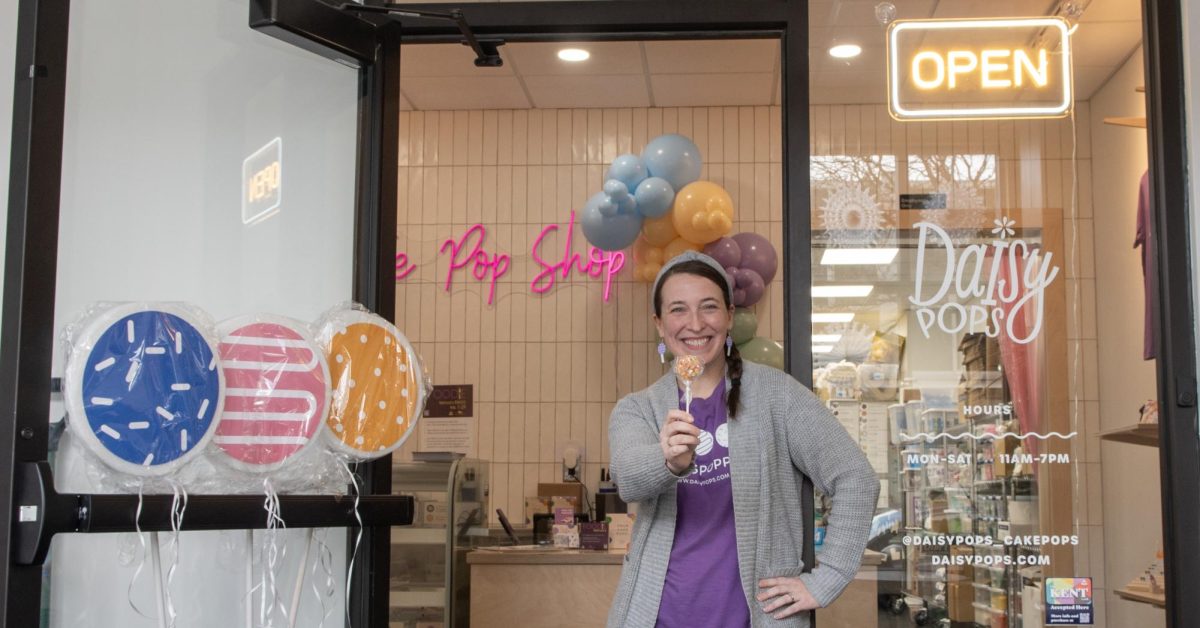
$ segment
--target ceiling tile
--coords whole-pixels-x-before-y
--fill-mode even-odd
[[[882,26],[875,14],[875,9],[880,0],[813,0],[809,6],[809,23],[814,26]],[[893,0],[896,10],[895,19],[926,19],[930,17],[939,0]]]
[[[886,46],[886,28],[878,24],[870,26],[857,27],[845,26],[837,26],[821,28],[811,27],[809,33],[810,39],[809,44],[810,48],[820,49],[827,52],[829,48],[836,44],[851,43],[857,44],[864,48],[871,46],[880,47]]]
[[[657,74],[650,76],[656,105],[662,107],[766,105],[770,103],[774,84],[774,74],[762,73],[718,74]]]
[[[1141,41],[1141,25],[1137,22],[1100,22],[1098,23],[1081,23],[1078,29],[1071,38],[1073,56],[1076,65],[1085,64],[1093,66],[1109,66],[1114,69],[1126,59],[1134,51]]]
[[[1136,0],[1091,0],[1082,17],[1081,22],[1085,24],[1098,21],[1135,21],[1140,23],[1142,18],[1141,3]]]
[[[531,107],[516,77],[501,77],[475,78],[469,80],[453,77],[413,77],[402,79],[403,88],[416,108],[422,110],[493,109],[525,109]]]
[[[525,76],[525,84],[538,108],[586,108],[609,107],[647,107],[651,104],[646,88],[644,75],[579,76]]]
[[[880,73],[881,79],[886,71],[886,50],[882,47],[864,47],[862,54],[852,59],[838,59],[829,55],[827,50],[817,49],[810,49],[810,72],[838,72],[851,71],[864,72],[868,71]]]
[[[410,76],[415,77],[476,76],[483,77],[510,76],[514,73],[507,63],[499,68],[477,68],[474,64],[475,55],[469,47],[457,44],[410,44],[401,46],[401,78]],[[501,56],[505,57],[505,47],[500,47]]]
[[[933,16],[938,19],[969,18],[1002,18],[1018,16],[1045,16],[1054,4],[1051,0],[953,0],[939,2]]]
[[[779,49],[778,40],[710,40],[706,41],[644,41],[649,70],[653,74],[741,73],[753,73],[772,72],[778,63]]]
[[[643,74],[644,68],[639,42],[582,42],[578,43],[512,43],[502,48],[515,63],[517,70],[523,75],[600,75]],[[583,48],[592,54],[587,61],[575,63],[559,60],[556,53],[562,48]]]

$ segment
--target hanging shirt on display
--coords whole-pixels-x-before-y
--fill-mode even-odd
[[[707,399],[693,398],[690,408],[696,425],[701,431],[693,472],[678,482],[677,489],[677,515],[674,540],[657,618],[657,628],[734,628],[750,626],[749,608],[743,592],[738,565],[727,431],[727,410],[724,397],[725,385],[723,380]],[[681,390],[679,408],[685,408]]]
[[[1144,286],[1144,359],[1149,360],[1156,358],[1157,336],[1158,272],[1157,247],[1149,190],[1148,172],[1145,172],[1140,180],[1137,214],[1137,228],[1134,248],[1141,247],[1141,255]]]

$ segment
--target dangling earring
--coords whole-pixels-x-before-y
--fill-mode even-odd
[[[731,351],[733,346],[733,341],[732,336],[728,334],[725,342],[726,352],[727,357],[731,355]]]
[[[657,347],[657,351],[659,355],[660,359],[660,363],[665,364],[665,358],[666,346],[664,342],[660,342]]]

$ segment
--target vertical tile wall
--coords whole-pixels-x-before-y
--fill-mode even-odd
[[[615,400],[654,381],[663,371],[655,354],[647,285],[633,282],[629,268],[619,274],[609,303],[602,302],[602,283],[576,272],[543,295],[532,294],[528,284],[542,268],[529,256],[533,240],[546,224],[562,226],[543,241],[539,254],[551,264],[561,260],[569,214],[600,188],[608,163],[620,153],[639,152],[650,138],[672,131],[693,137],[705,158],[703,177],[723,185],[735,199],[735,231],[754,231],[767,237],[782,251],[781,125],[779,107],[720,107],[716,108],[442,111],[404,112],[401,119],[398,251],[406,253],[418,269],[397,285],[397,324],[414,342],[437,382],[475,385],[473,456],[491,461],[493,506],[518,513],[538,482],[560,480],[556,448],[568,438],[585,444],[584,480],[592,489],[608,460],[607,417]],[[1092,247],[1091,153],[1087,103],[1078,103],[1074,134],[1071,120],[920,123],[898,123],[879,105],[811,106],[811,155],[895,155],[900,163],[908,156],[972,154],[995,155],[997,179],[994,189],[979,196],[984,206],[1020,220],[1021,212],[1061,208],[1068,247],[1061,264],[1067,286],[1072,410],[1078,409],[1075,460],[1081,462],[1075,507],[1080,526],[1095,526],[1085,471],[1098,464],[1094,261]],[[460,269],[447,293],[448,255],[437,252],[446,239],[457,239],[475,222],[487,227],[484,251],[511,255],[511,268],[497,283],[493,305],[486,304],[488,287]],[[779,275],[757,307],[760,334],[782,342],[782,287]],[[877,196],[884,208],[896,209],[896,194],[909,192],[907,177],[899,176],[894,189]],[[577,226],[571,249],[583,254],[586,244]],[[396,459],[409,459],[419,440],[412,438]],[[814,209],[824,201],[819,190],[813,197]],[[1071,246],[1078,228],[1078,255]]]
[[[561,227],[543,240],[538,254],[551,265],[562,259],[569,215],[600,189],[608,165],[619,153],[639,153],[649,139],[668,132],[693,137],[705,159],[702,177],[724,186],[735,202],[735,232],[752,231],[769,238],[782,252],[781,120],[778,107],[448,111],[404,112],[401,121],[398,251],[407,254],[417,270],[397,284],[397,325],[415,343],[437,383],[474,385],[474,456],[491,461],[492,506],[520,514],[524,496],[535,494],[538,481],[561,481],[557,448],[570,438],[585,446],[584,480],[594,492],[601,467],[609,461],[607,431],[610,410],[619,398],[656,380],[665,371],[657,359],[647,284],[632,281],[632,258],[618,277],[609,302],[602,301],[602,282],[575,271],[544,294],[532,294],[529,282],[543,269],[530,255],[534,239],[547,224]],[[450,259],[438,251],[447,238],[459,239],[476,222],[486,226],[485,252],[511,255],[511,269],[498,281],[493,304],[486,304],[488,285],[471,278],[464,269],[456,273],[449,292],[444,290]],[[782,342],[782,277],[778,276],[756,308],[760,319],[759,334]],[[397,455],[397,460],[409,460],[420,439],[414,436]],[[583,255],[587,243],[576,225],[571,249]]]

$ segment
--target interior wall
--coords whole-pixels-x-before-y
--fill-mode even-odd
[[[541,243],[539,254],[550,265],[562,260],[569,215],[600,189],[609,163],[621,153],[640,153],[647,141],[665,132],[691,136],[703,153],[703,178],[721,184],[735,200],[734,232],[752,231],[767,237],[782,253],[781,123],[779,107],[683,108],[404,112],[401,121],[399,232],[398,251],[407,254],[417,269],[397,284],[397,324],[422,355],[436,383],[474,385],[473,455],[491,462],[491,507],[522,514],[524,496],[536,494],[536,483],[562,481],[559,447],[569,439],[584,444],[583,480],[594,492],[601,467],[608,465],[608,417],[616,400],[651,383],[666,371],[658,359],[647,284],[632,280],[632,258],[615,282],[609,302],[603,302],[603,282],[574,271],[542,295],[531,292],[530,281],[544,268],[530,256],[534,240],[547,224],[561,226]],[[449,294],[444,290],[450,255],[438,253],[445,239],[458,239],[476,222],[486,227],[485,251],[511,255],[511,269],[498,281],[492,305],[487,304],[488,284],[469,277],[465,269],[456,274]],[[758,335],[783,341],[782,273],[778,274],[755,309],[759,317]],[[587,243],[576,224],[571,251],[586,256]],[[407,442],[395,459],[406,461],[419,446],[420,434]]]
[[[1143,285],[1140,250],[1133,248],[1139,181],[1148,164],[1145,130],[1104,124],[1105,116],[1127,117],[1145,115],[1145,95],[1134,90],[1144,84],[1143,54],[1140,47],[1091,101],[1093,116],[1091,130],[1094,151],[1105,158],[1092,161],[1097,250],[1105,253],[1096,257],[1097,293],[1102,306],[1098,310],[1100,404],[1100,430],[1111,430],[1135,425],[1141,405],[1156,396],[1155,362],[1143,360]],[[1101,440],[1104,560],[1090,564],[1090,575],[1098,580],[1103,573],[1108,626],[1165,626],[1165,612],[1150,605],[1122,600],[1111,593],[1139,575],[1153,560],[1162,543],[1158,449]]]

